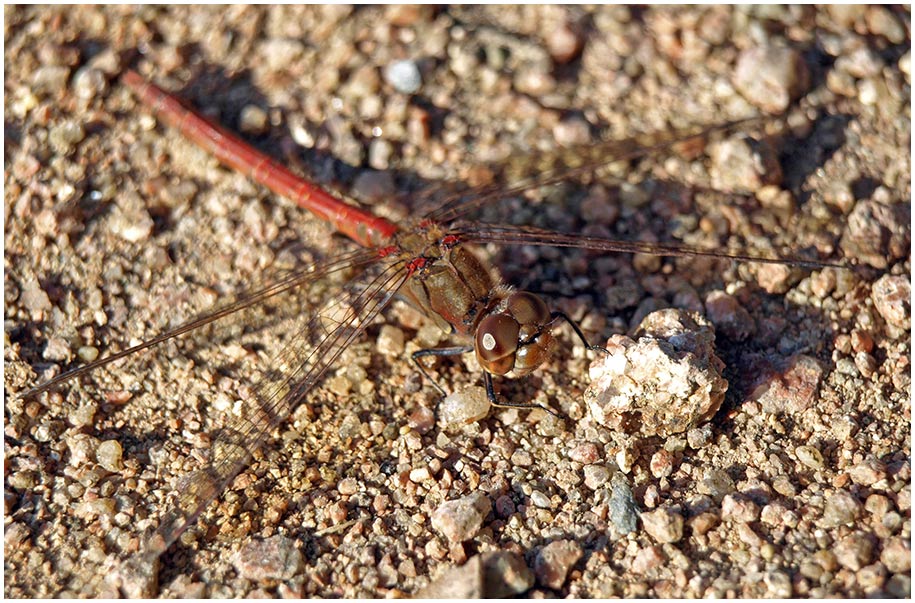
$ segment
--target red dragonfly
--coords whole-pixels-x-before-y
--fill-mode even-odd
[[[320,381],[348,347],[396,295],[405,298],[440,326],[469,342],[457,347],[416,351],[413,358],[473,352],[482,368],[487,397],[494,406],[536,407],[496,397],[492,376],[518,376],[530,373],[550,358],[555,342],[551,331],[560,321],[569,324],[579,339],[592,350],[580,328],[564,313],[551,309],[534,293],[514,290],[495,279],[491,270],[467,246],[487,243],[573,247],[603,252],[641,253],[668,256],[701,256],[819,268],[847,266],[829,262],[738,253],[673,244],[632,242],[519,227],[460,221],[467,213],[501,198],[591,172],[610,162],[628,160],[670,149],[674,144],[743,126],[746,122],[597,144],[578,167],[550,172],[508,188],[493,187],[476,191],[473,197],[454,196],[406,229],[345,203],[298,176],[221,127],[214,125],[132,70],[121,79],[160,118],[227,165],[328,221],[334,228],[359,244],[361,248],[292,272],[285,277],[147,341],[62,374],[23,394],[31,397],[122,358],[128,357],[247,309],[271,302],[283,295],[304,291],[335,273],[358,271],[335,301],[342,302],[331,324],[319,312],[285,340],[281,353],[262,367],[242,408],[214,441],[212,457],[204,468],[187,474],[175,488],[175,498],[139,559],[152,563],[182,534],[247,465],[273,429],[286,420]]]

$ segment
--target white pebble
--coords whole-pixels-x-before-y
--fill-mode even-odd
[[[489,412],[491,404],[483,387],[475,386],[463,389],[448,395],[442,402],[439,409],[439,417],[443,429],[458,429],[463,426],[477,421],[485,417]]]

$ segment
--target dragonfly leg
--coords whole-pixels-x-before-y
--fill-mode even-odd
[[[495,394],[494,389],[492,375],[488,372],[484,371],[484,382],[487,396],[492,406],[496,407],[526,409],[538,409],[543,410],[560,419],[566,419],[565,415],[549,408],[549,407],[536,404],[505,401],[500,401]]]
[[[593,351],[598,351],[609,355],[609,351],[604,347],[590,344],[579,326],[566,314],[560,311],[555,311],[550,314],[553,321],[562,320],[569,324],[577,336],[588,350]]]
[[[455,347],[422,349],[412,353],[411,357],[425,378],[433,384],[444,397],[448,394],[445,390],[428,372],[420,361],[420,358],[431,356],[448,356],[459,355],[473,351],[473,346],[453,346]]]

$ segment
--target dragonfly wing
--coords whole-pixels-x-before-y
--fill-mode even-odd
[[[174,498],[142,554],[147,557],[159,555],[172,544],[251,461],[252,457],[272,431],[289,416],[334,364],[349,344],[361,334],[372,320],[388,303],[408,277],[399,260],[391,260],[377,263],[359,278],[351,280],[344,290],[345,294],[332,300],[323,310],[309,317],[300,317],[294,335],[282,343],[281,351],[261,366],[252,381],[251,391],[225,427],[220,430],[213,444],[212,460],[204,467],[181,478],[175,489]]]
[[[674,148],[715,137],[720,137],[739,129],[753,128],[772,121],[773,117],[753,117],[711,126],[700,126],[654,132],[617,140],[608,140],[585,146],[577,146],[556,152],[519,153],[499,167],[499,177],[497,181],[475,190],[472,194],[465,192],[444,199],[441,205],[426,215],[428,219],[444,223],[463,217],[474,210],[483,207],[500,199],[515,196],[530,190],[583,176],[609,164],[673,152]]]
[[[267,301],[276,296],[305,287],[333,273],[374,262],[378,255],[372,250],[360,250],[353,253],[341,255],[325,262],[288,272],[268,285],[244,293],[227,302],[164,333],[143,342],[63,373],[39,385],[20,394],[20,398],[32,398],[65,382],[91,373],[117,360],[132,356],[144,350],[157,347],[166,342],[195,331]]]
[[[594,236],[556,232],[528,226],[501,226],[486,224],[476,224],[468,226],[457,227],[449,232],[467,243],[476,244],[495,243],[509,245],[524,245],[566,247],[608,252],[637,253],[678,257],[710,257],[749,262],[776,264],[788,264],[810,268],[820,268],[829,267],[849,269],[854,267],[845,263],[823,261],[792,256],[779,256],[772,254],[757,253],[700,247],[677,243],[666,243],[620,240]]]

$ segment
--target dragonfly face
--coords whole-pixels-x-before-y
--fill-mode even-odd
[[[553,318],[545,302],[533,293],[522,291],[508,293],[479,323],[474,336],[474,347],[478,361],[487,372],[501,376],[511,372],[517,376],[527,375],[541,365],[551,354],[554,341],[551,331]]]

